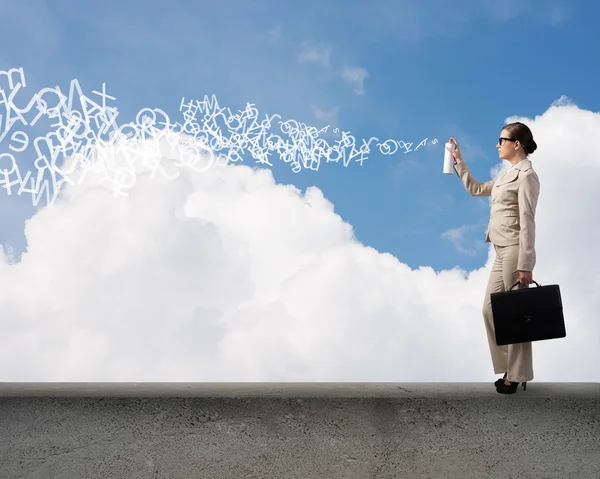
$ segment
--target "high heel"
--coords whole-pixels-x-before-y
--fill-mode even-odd
[[[501,378],[494,382],[495,387],[501,386],[500,385],[505,382],[506,377],[506,373],[503,378]]]
[[[496,388],[498,393],[505,394],[514,394],[516,391],[519,384],[519,382],[513,382],[512,381],[510,385],[506,385],[503,381],[502,384],[498,385]],[[526,382],[523,382],[522,385],[524,392],[526,389]]]

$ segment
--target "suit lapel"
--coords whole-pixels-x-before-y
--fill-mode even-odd
[[[519,173],[519,168],[515,168],[510,171],[504,174],[504,176],[499,179],[496,183],[496,185],[501,185],[512,181],[517,178],[517,177]]]
[[[512,181],[517,178],[520,171],[524,171],[530,168],[531,164],[530,160],[525,160],[508,172],[503,175],[498,181],[497,179],[496,185],[501,185]]]

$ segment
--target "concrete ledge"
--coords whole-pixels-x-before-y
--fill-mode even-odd
[[[0,479],[89,479],[269,478],[330,479],[437,478],[600,479],[600,383],[572,383],[550,384],[533,382],[509,396],[497,394],[491,383],[74,383],[0,383]]]
[[[390,398],[413,397],[447,398],[506,397],[497,394],[490,383],[355,383],[351,382],[269,383],[239,383],[225,382],[203,383],[51,383],[29,383],[5,382],[0,384],[0,397],[205,397],[238,398],[266,397],[301,398]],[[600,398],[600,383],[544,383],[532,382],[527,385],[528,389],[523,394],[521,386],[513,397],[522,399],[533,398]]]

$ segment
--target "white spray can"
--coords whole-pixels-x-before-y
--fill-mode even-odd
[[[453,149],[455,149],[455,144],[450,141],[445,143],[444,157],[443,174],[454,174],[453,164],[454,166],[454,158],[451,151],[447,150],[446,147]]]

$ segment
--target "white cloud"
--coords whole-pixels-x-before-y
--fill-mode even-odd
[[[129,198],[114,199],[109,191],[86,185],[54,207],[40,211],[26,224],[28,250],[17,265],[0,260],[0,381],[490,381],[494,379],[480,309],[493,257],[491,251],[486,264],[474,271],[455,270],[436,272],[426,266],[413,270],[399,259],[356,242],[353,232],[316,187],[303,192],[292,186],[275,184],[270,171],[241,166],[225,166],[203,174],[186,172],[171,182],[141,174]],[[569,105],[552,107],[534,120],[526,119],[540,148],[531,158],[542,182],[537,217],[537,263],[533,278],[542,284],[559,283],[563,294],[568,338],[534,344],[534,370],[538,381],[598,381],[600,326],[596,318],[600,305],[600,257],[597,253],[600,225],[594,220],[600,199],[600,149],[592,140],[600,127],[600,114]]]
[[[481,229],[480,225],[463,225],[459,227],[451,229],[443,233],[442,237],[450,241],[459,252],[472,256],[476,255],[478,251],[482,246],[480,234],[481,233]]]
[[[354,87],[354,92],[359,95],[364,95],[364,83],[365,79],[369,76],[367,70],[361,67],[346,67],[341,74],[342,79],[348,83],[352,84]]]
[[[302,46],[302,50],[298,56],[298,61],[301,63],[305,63],[310,62],[319,64],[323,66],[330,66],[331,49],[331,45],[326,44],[314,45],[309,45],[305,43]]]
[[[333,127],[337,126],[338,120],[339,106],[336,106],[328,110],[322,109],[314,105],[311,105],[312,110],[316,120],[327,124]]]
[[[332,47],[328,44],[310,45],[307,43],[302,43],[302,49],[297,58],[299,63],[315,63],[324,67],[327,72],[335,74],[335,77],[340,77],[343,81],[352,85],[356,94],[360,95],[364,95],[364,83],[369,74],[365,68],[355,66],[349,67],[345,67],[340,70],[335,70],[331,64],[331,53]]]
[[[551,104],[552,107],[561,106],[571,106],[575,105],[573,101],[568,97],[565,95],[561,95],[561,97],[560,97]]]

